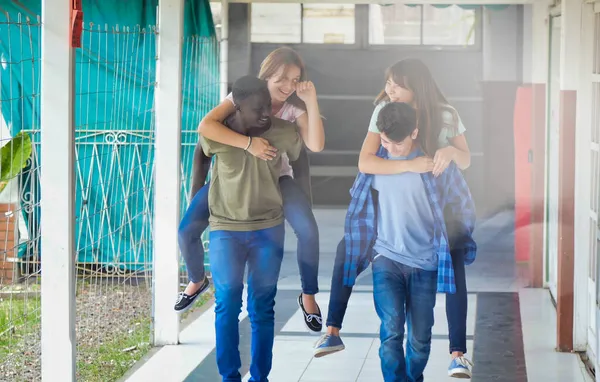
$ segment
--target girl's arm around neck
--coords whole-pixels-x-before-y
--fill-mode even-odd
[[[405,160],[390,160],[377,157],[376,153],[379,149],[381,142],[379,134],[371,132],[368,132],[360,152],[358,166],[360,172],[368,174],[381,175],[385,175],[398,174],[411,171],[410,167],[411,161]]]
[[[223,122],[228,116],[235,112],[235,108],[232,102],[228,100],[224,100],[224,101],[207,113],[200,123],[199,128],[199,133],[206,138],[219,143],[243,149],[247,147],[249,138],[226,127]]]

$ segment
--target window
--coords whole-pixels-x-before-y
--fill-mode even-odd
[[[401,4],[387,5],[380,5],[370,4],[369,9],[369,43],[373,45],[432,45],[457,46],[474,45],[475,41],[476,9],[464,9],[457,6],[448,6],[444,7],[429,5],[420,5],[410,6]]]
[[[251,41],[257,43],[299,43],[322,44],[355,44],[355,9],[353,4],[283,4],[253,3],[251,10]]]
[[[302,38],[302,18],[301,16],[302,8],[301,4],[279,4],[257,3],[251,5],[251,41],[265,43],[300,43]]]

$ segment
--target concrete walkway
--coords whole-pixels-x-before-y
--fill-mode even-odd
[[[556,314],[547,291],[542,289],[523,289],[515,268],[512,229],[512,215],[506,212],[480,224],[475,234],[480,249],[476,262],[467,269],[469,294],[468,335],[468,355],[475,363],[473,381],[516,382],[591,381],[577,355],[554,352]],[[289,228],[286,239],[286,255],[282,269],[276,306],[276,336],[274,350],[274,364],[269,380],[273,382],[351,382],[375,382],[382,381],[378,355],[379,341],[378,337],[379,321],[373,308],[371,274],[367,272],[361,276],[350,301],[342,333],[346,347],[345,351],[318,359],[312,358],[312,348],[318,337],[309,334],[303,325],[301,313],[295,302],[301,289],[295,256],[295,237]],[[205,313],[181,332],[181,345],[164,347],[158,351],[126,380],[132,382],[153,380],[219,382],[220,378],[216,368],[214,344],[214,312],[210,307]],[[345,210],[317,210],[321,236],[321,254],[319,278],[321,291],[317,296],[323,313],[327,311],[330,281],[335,249],[342,235]],[[452,381],[446,376],[449,360],[444,295],[438,295],[436,306],[431,357],[425,373],[425,381]],[[248,380],[250,324],[244,309],[240,317],[240,350],[242,354],[244,381]]]

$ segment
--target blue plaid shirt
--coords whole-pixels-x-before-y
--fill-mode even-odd
[[[460,229],[461,237],[453,249],[458,249],[462,247],[465,251],[465,264],[470,264],[475,260],[477,247],[471,235],[476,221],[475,209],[469,189],[462,175],[453,162],[437,179],[430,173],[421,174],[433,215],[434,221],[433,240],[436,253],[438,257],[438,275],[437,288],[440,293],[456,293],[456,288],[444,213],[445,208],[448,207]],[[373,197],[372,187],[373,175],[359,173],[350,192],[352,198],[345,218],[345,234],[346,254],[344,268],[344,285],[350,287],[354,285],[358,275],[369,266],[373,256],[372,248],[377,236],[377,207]],[[387,151],[381,146],[376,156],[387,158]],[[416,155],[422,155],[421,151]]]

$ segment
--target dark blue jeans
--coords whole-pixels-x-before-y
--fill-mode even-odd
[[[210,215],[209,211],[208,200],[209,184],[205,184],[193,197],[180,223],[178,230],[178,240],[181,253],[186,265],[189,281],[196,283],[202,281],[205,276],[204,257],[205,257],[203,244],[201,238],[203,233],[207,228],[209,224],[208,220]]]
[[[460,249],[451,250],[452,259],[455,274],[456,294],[446,294],[446,310],[449,332],[450,353],[456,351],[467,352],[466,345],[466,321],[468,305],[467,298],[466,277],[464,259],[464,250]],[[344,275],[345,247],[345,242],[343,238],[338,245],[335,260],[332,278],[330,296],[326,326],[331,327],[335,327],[341,329],[343,320],[352,291],[351,287],[344,286],[343,281]]]
[[[250,382],[268,382],[267,378],[272,366],[272,351],[274,339],[274,328],[275,316],[274,309],[277,286],[283,255],[284,224],[272,228],[251,232],[211,231],[209,239],[209,251],[212,275],[215,288],[215,304],[216,354],[218,370],[224,382],[241,382],[241,361],[239,349],[239,316],[242,305],[242,294],[244,286],[244,270],[248,263],[248,315],[252,326],[250,377]]]
[[[381,320],[380,335],[381,345],[379,351],[383,376],[386,382],[420,382],[424,380],[423,373],[429,358],[431,348],[432,330],[434,323],[434,309],[436,300],[437,282],[437,271],[428,271],[410,267],[382,256],[378,256],[372,264],[373,274],[374,302],[377,313]],[[406,358],[403,350],[404,328],[406,322],[407,328]]]
[[[302,284],[302,291],[306,294],[318,294],[319,241],[318,227],[310,205],[309,199],[293,179],[288,176],[280,177],[279,182],[283,200],[283,206],[285,217],[297,235],[297,258]],[[205,276],[204,261],[204,250],[201,239],[202,232],[208,227],[209,210],[208,201],[209,184],[205,184],[197,193],[192,200],[179,226],[179,244],[187,269],[190,282],[200,282]]]
[[[330,297],[328,308],[328,313],[326,322],[326,326],[341,329],[344,316],[347,309],[348,303],[353,289],[344,285],[344,265],[346,253],[345,240],[342,238],[337,247],[331,284]]]
[[[455,277],[456,293],[454,294],[446,293],[446,313],[448,324],[450,345],[449,348],[450,353],[457,351],[467,354],[466,341],[466,329],[467,321],[468,301],[465,270],[464,253],[464,249],[452,249],[451,253]]]

